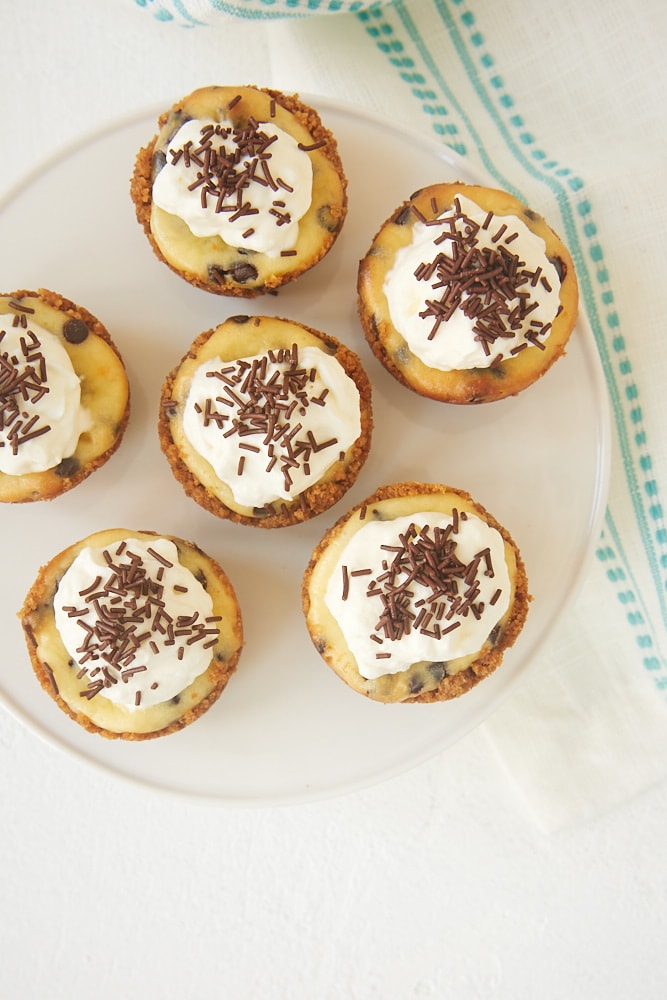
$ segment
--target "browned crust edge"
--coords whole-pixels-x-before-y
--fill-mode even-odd
[[[188,496],[211,514],[238,524],[269,529],[287,527],[303,523],[322,513],[338,502],[354,483],[367,459],[370,450],[373,426],[372,393],[371,383],[357,354],[334,337],[297,321],[281,319],[306,331],[330,347],[335,347],[335,356],[357,387],[360,397],[361,434],[350,450],[344,468],[344,476],[311,485],[289,504],[282,502],[279,511],[271,515],[248,516],[230,508],[208,490],[193,474],[183,460],[171,434],[168,410],[172,396],[172,389],[182,363],[187,357],[193,357],[218,328],[212,328],[200,334],[180,361],[168,375],[162,389],[158,420],[158,437],[173,474]]]
[[[35,613],[42,604],[52,582],[50,574],[54,563],[62,556],[62,552],[57,554],[41,568],[18,614],[31,664],[39,684],[65,714],[85,730],[111,740],[119,739],[136,742],[158,738],[184,729],[207,711],[218,700],[236,669],[243,647],[243,631],[240,607],[237,600],[234,628],[242,638],[237,652],[223,663],[212,657],[208,670],[216,685],[209,695],[167,726],[157,731],[142,733],[111,731],[97,725],[83,712],[75,712],[60,695],[51,668],[38,654],[36,640],[29,623],[30,616]],[[145,536],[167,538],[179,545],[193,549],[206,559],[212,572],[234,594],[231,582],[218,562],[203,551],[193,542],[148,530],[143,530],[139,533]]]
[[[321,555],[341,528],[355,512],[387,499],[420,495],[453,494],[470,504],[490,526],[496,529],[515,553],[516,565],[515,594],[511,613],[502,630],[502,641],[482,653],[474,663],[459,673],[444,677],[436,689],[391,704],[419,703],[423,704],[440,702],[456,698],[470,690],[499,667],[505,653],[515,642],[523,628],[532,598],[529,592],[525,566],[517,545],[505,527],[465,490],[442,484],[405,481],[382,486],[339,518],[328,530],[314,549],[303,577],[301,592],[303,613],[307,624],[311,602],[309,590],[311,574]],[[318,648],[315,637],[308,631],[319,654],[331,668],[340,677],[329,657]],[[360,676],[360,685],[353,689],[374,701],[372,693],[365,689],[365,679]]]
[[[166,259],[152,234],[150,222],[152,203],[152,167],[155,148],[159,132],[172,112],[180,110],[190,95],[178,101],[158,118],[158,131],[147,145],[139,150],[130,182],[130,195],[135,207],[136,217],[150,243],[156,257],[176,274],[193,286],[218,295],[248,299],[272,292],[295,280],[322,260],[332,248],[341,231],[346,217],[348,204],[346,176],[336,140],[332,132],[325,126],[316,110],[302,101],[298,94],[284,94],[281,90],[244,85],[258,92],[267,94],[288,111],[309,131],[316,143],[323,143],[320,150],[332,164],[340,177],[342,186],[341,220],[335,232],[323,236],[320,252],[303,264],[255,289],[231,282],[224,285],[211,281],[205,281],[194,274],[184,272]]]
[[[124,368],[124,363],[120,352],[107,329],[100,320],[86,309],[57,292],[44,288],[35,290],[19,289],[2,295],[20,301],[24,298],[37,298],[61,312],[65,313],[72,318],[82,320],[92,333],[108,344]],[[118,432],[111,446],[93,461],[81,466],[72,475],[59,477],[58,489],[40,491],[36,496],[34,492],[19,499],[9,501],[13,503],[27,503],[53,500],[77,486],[108,461],[120,446],[130,418],[130,385],[128,380],[127,384],[128,396],[126,406],[122,419],[118,426]],[[33,474],[37,478],[42,474]]]
[[[374,316],[368,312],[363,296],[362,288],[365,278],[366,263],[379,236],[385,228],[404,212],[410,209],[416,200],[425,193],[438,188],[449,187],[463,190],[481,186],[464,184],[463,181],[430,185],[415,192],[392,212],[379,228],[371,241],[371,248],[359,264],[357,283],[357,311],[365,337],[374,355],[387,371],[403,386],[418,395],[438,401],[458,405],[467,405],[493,402],[516,395],[533,385],[542,378],[558,359],[566,354],[566,342],[574,327],[576,318],[572,322],[568,336],[556,349],[552,349],[545,357],[545,363],[538,373],[512,392],[504,391],[500,379],[493,383],[485,371],[475,378],[471,371],[465,371],[465,390],[451,395],[437,392],[418,387],[406,377],[383,345],[388,331],[394,329],[389,320],[383,317],[376,323]],[[547,227],[562,250],[563,262],[566,268],[565,277],[576,282],[576,274],[573,261],[568,249],[554,230],[539,216],[540,221]],[[512,365],[512,360],[506,360],[502,363],[506,368]],[[517,204],[526,209],[516,198]],[[484,190],[493,191],[497,189],[487,188]]]

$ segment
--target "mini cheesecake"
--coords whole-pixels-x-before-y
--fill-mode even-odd
[[[247,525],[274,528],[301,523],[333,506],[354,483],[369,453],[372,430],[371,386],[358,356],[335,338],[297,322],[274,317],[241,315],[229,318],[219,326],[201,334],[167,378],[163,387],[158,427],[160,443],[175,476],[189,496],[214,515]]]
[[[74,487],[105,463],[119,446],[129,418],[129,385],[122,358],[104,325],[87,310],[51,290],[20,290],[0,296],[0,502],[16,503],[52,499]]]
[[[111,739],[142,740],[166,735],[184,728],[205,713],[219,697],[236,668],[243,644],[241,614],[233,587],[219,564],[191,542],[150,532],[109,529],[95,533],[59,553],[41,568],[19,614],[30,659],[39,683],[65,713],[85,729]]]
[[[524,565],[518,547],[504,527],[465,491],[439,484],[404,482],[383,487],[338,520],[316,547],[303,578],[302,595],[306,624],[315,648],[335,673],[355,691],[379,702],[434,702],[456,698],[471,689],[499,666],[507,649],[515,642],[524,624],[530,599]]]
[[[157,257],[192,285],[217,294],[248,297],[275,290],[313,267],[329,252],[339,234],[347,212],[347,182],[335,139],[315,110],[293,95],[256,87],[207,86],[192,92],[159,117],[157,134],[137,155],[130,191],[138,219]]]
[[[366,337],[376,357],[399,382],[423,396],[450,403],[465,404],[489,402],[515,395],[534,383],[564,354],[578,312],[578,285],[573,262],[566,247],[541,216],[504,191],[459,183],[441,183],[422,188],[396,209],[378,231],[358,270],[358,311]]]

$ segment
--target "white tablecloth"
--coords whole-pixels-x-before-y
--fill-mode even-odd
[[[250,18],[252,3],[239,0],[240,18],[172,0],[37,3],[0,1],[4,40],[0,82],[5,99],[0,194],[8,192],[45,158],[98,128],[149,107],[163,106],[206,82],[246,82],[323,94],[381,114],[448,143],[545,213],[571,244],[609,387],[613,430],[611,490],[603,534],[581,593],[528,677],[484,725],[432,762],[372,789],[308,807],[239,811],[196,805],[124,784],[50,748],[3,710],[0,714],[0,784],[3,806],[2,993],[9,997],[177,997],[458,998],[662,998],[667,985],[661,951],[667,868],[661,819],[666,805],[665,649],[667,548],[662,499],[667,483],[663,379],[667,354],[663,343],[666,126],[663,41],[667,34],[667,8],[660,1],[535,4],[421,0],[349,14],[260,19]],[[186,27],[194,12],[211,24]]]

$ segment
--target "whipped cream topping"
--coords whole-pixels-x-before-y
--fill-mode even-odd
[[[91,424],[90,415],[81,405],[80,381],[67,352],[57,336],[35,323],[26,323],[27,311],[13,316],[14,325],[0,326],[0,472],[16,476],[47,471],[74,453],[80,436]]]
[[[397,251],[394,265],[385,278],[383,289],[387,299],[391,321],[416,356],[429,367],[443,371],[487,368],[530,347],[542,349],[560,305],[560,278],[555,266],[547,259],[545,242],[518,217],[493,215],[462,194],[457,196],[456,205],[431,222],[416,222],[411,243]]]
[[[134,709],[164,702],[179,694],[206,670],[211,660],[211,648],[217,641],[219,634],[211,598],[193,574],[179,562],[177,548],[170,539],[158,538],[147,541],[129,538],[106,547],[86,547],[76,557],[59,582],[54,601],[55,622],[63,643],[80,676],[87,676],[88,686],[81,694],[89,699],[99,695],[117,704]]]
[[[295,248],[298,235],[299,221],[310,207],[312,194],[312,164],[308,155],[291,135],[271,122],[255,123],[241,129],[225,121],[190,119],[179,129],[170,142],[166,162],[153,181],[153,203],[165,211],[182,219],[196,237],[219,237],[228,245],[260,252],[272,258]]]
[[[260,507],[277,500],[291,500],[319,479],[359,437],[361,431],[360,400],[358,388],[335,358],[317,347],[293,345],[290,350],[280,350],[227,362],[214,358],[201,365],[194,373],[184,407],[183,430],[192,447],[210,463],[219,479],[228,486],[238,504],[248,507]]]
[[[388,520],[368,520],[354,533],[341,554],[331,574],[325,596],[326,605],[338,623],[363,677],[372,679],[402,671],[419,662],[444,662],[478,652],[509,606],[511,585],[504,553],[504,540],[498,531],[473,514],[454,511],[451,515],[429,510]]]

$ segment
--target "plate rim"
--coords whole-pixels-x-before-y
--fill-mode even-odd
[[[298,791],[252,796],[170,787],[128,772],[118,765],[97,759],[34,719],[0,686],[0,704],[11,716],[48,746],[90,768],[140,789],[188,802],[234,808],[255,808],[302,805],[329,800],[374,786],[409,772],[448,751],[455,743],[481,725],[495,712],[535,667],[531,661],[514,677],[464,733],[439,747],[426,748],[403,763],[398,762],[354,779],[340,779],[320,789],[304,786]],[[544,649],[564,617],[574,604],[589,571],[604,519],[611,475],[612,431],[610,402],[602,364],[584,303],[580,302],[576,326],[582,339],[585,359],[592,377],[598,426],[596,441],[597,465],[594,496],[590,505],[586,544],[578,555],[578,567],[569,590],[562,598],[552,620],[539,638],[535,653]],[[304,92],[299,96],[324,116],[328,113],[346,115],[357,122],[366,121],[386,134],[393,133],[453,167],[461,166],[466,174],[485,186],[496,186],[482,167],[468,161],[445,143],[402,124],[394,122],[371,110],[328,96]],[[151,105],[115,118],[75,138],[39,161],[19,180],[10,185],[0,198],[1,214],[45,173],[97,142],[149,119],[154,123],[167,105]]]

